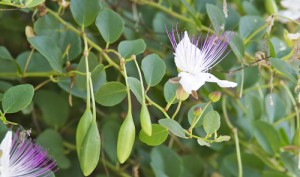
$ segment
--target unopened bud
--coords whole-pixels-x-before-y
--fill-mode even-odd
[[[63,0],[62,0],[61,5],[63,8],[67,8],[70,4],[70,2]]]
[[[293,145],[300,146],[300,128],[298,128],[295,132],[293,139]]]
[[[219,101],[221,97],[221,92],[213,92],[209,94],[209,97],[210,101],[215,102]]]
[[[189,96],[189,93],[186,92],[182,87],[183,86],[179,86],[176,92],[176,98],[181,101],[182,101],[186,100]]]
[[[268,13],[271,14],[277,14],[278,12],[278,10],[275,0],[265,0],[265,7]]]
[[[30,26],[26,26],[25,30],[25,34],[27,38],[32,37],[34,37],[35,36],[33,28]]]
[[[194,110],[194,117],[197,117],[201,115],[202,111],[203,111],[201,107],[196,107]]]

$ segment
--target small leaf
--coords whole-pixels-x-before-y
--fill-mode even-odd
[[[62,53],[60,49],[57,45],[53,40],[53,39],[46,36],[37,36],[33,37],[29,37],[28,40],[32,46],[44,56],[48,61],[50,65],[54,70],[58,72],[62,72],[63,59],[62,58]],[[52,50],[49,50],[50,49]]]
[[[146,45],[143,39],[137,39],[135,40],[126,40],[119,43],[118,47],[118,51],[121,55],[122,57],[127,58],[131,57],[133,55],[137,55],[144,52],[146,47]]]
[[[196,110],[199,106],[203,111],[204,106],[205,108],[206,103],[200,103],[202,104],[197,104],[191,107],[189,111],[188,112],[188,120],[191,126],[193,121],[193,120],[195,116],[194,114],[195,108]],[[205,117],[205,115],[209,112],[213,110],[213,108],[210,104],[207,109],[203,112],[200,119],[196,125],[195,124],[195,128],[200,127],[202,124],[203,126],[203,117]]]
[[[164,126],[165,127],[171,132],[175,135],[182,138],[186,138],[184,130],[180,124],[174,120],[165,118],[166,119],[161,119],[158,121],[160,125]]]
[[[261,17],[257,16],[243,16],[242,18],[241,16],[239,27],[239,32],[242,38],[245,39],[249,37],[254,32],[258,29],[265,24],[265,20]],[[259,33],[253,38],[253,39],[257,38],[263,34],[265,32],[263,31]]]
[[[30,3],[25,3],[25,7],[23,8],[30,8],[35,7],[45,2],[45,0],[30,0],[32,1],[27,1]]]
[[[91,72],[98,64],[98,60],[97,56],[93,53],[91,53],[93,52],[89,53],[88,58],[89,72]],[[86,90],[86,76],[82,75],[76,75],[76,84],[79,90]],[[86,73],[86,65],[85,58],[86,57],[82,56],[79,63],[78,63],[77,67],[76,71],[77,70],[83,73]]]
[[[220,116],[218,112],[216,111],[211,111],[207,113],[204,117],[203,123],[203,127],[206,133],[209,134],[215,133],[220,127]]]
[[[63,143],[63,139],[60,134],[56,131],[51,129],[46,129],[37,137],[36,142],[48,151],[49,155],[53,157],[55,160],[59,168],[64,169],[66,169],[70,167],[71,165],[71,163],[67,156],[64,153]]]
[[[70,3],[70,9],[74,19],[78,25],[83,26],[88,26],[92,24],[93,23],[101,8],[101,5],[99,0],[72,0]]]
[[[271,124],[261,121],[256,121],[254,124],[255,127],[254,132],[255,137],[258,142],[261,146],[268,154],[273,155],[279,151],[280,145],[280,138],[278,133],[275,128]]]
[[[103,149],[104,151],[107,155],[108,159],[110,159],[113,163],[117,163],[118,161],[116,151],[117,153],[117,144],[118,132],[121,125],[121,123],[119,123],[118,119],[113,118],[106,119],[108,120],[104,122],[101,128],[101,133],[103,145]]]
[[[130,89],[133,93],[139,102],[142,104],[143,100],[142,99],[142,93],[143,95],[142,91],[141,84],[139,80],[133,77],[128,77],[127,79]]]
[[[210,144],[202,139],[200,138],[198,138],[197,141],[200,146],[206,146],[210,147]]]
[[[208,3],[207,5],[206,3],[206,7],[207,13],[214,28],[217,33],[219,33],[224,30],[225,26],[225,19],[224,15],[220,9],[216,6]],[[223,25],[223,30],[222,28]]]
[[[222,135],[218,137],[215,142],[219,142],[228,141],[232,138],[231,137],[226,135]]]
[[[42,113],[44,121],[49,125],[58,128],[63,126],[66,122],[69,116],[69,111],[70,111],[67,97],[64,97],[57,93],[52,91],[43,90],[39,91],[35,94],[34,100],[36,104],[40,109]]]
[[[151,155],[150,153],[151,160],[150,164],[152,169],[154,172],[156,177],[181,177],[181,174],[183,170],[182,160],[176,152],[170,148],[162,145],[152,148]]]
[[[125,97],[127,93],[126,92],[126,86],[119,82],[109,82],[104,84],[103,84],[95,94],[95,98],[96,102],[104,106],[113,106],[121,102]]]
[[[24,85],[19,85],[9,88],[4,94],[2,100],[2,105],[4,113],[14,113],[26,108],[31,102],[34,94],[34,89],[32,85],[26,84],[22,84]]]
[[[152,54],[147,56],[142,60],[142,64],[141,67],[143,71],[145,77],[146,83],[150,86],[154,86],[158,84],[160,82],[164,75],[166,70],[166,67],[164,62],[159,56],[155,54]]]
[[[97,124],[95,119],[94,119],[90,109],[86,109],[86,110],[81,118],[76,131],[76,142],[77,152],[79,159],[80,165],[84,175],[87,176],[91,174],[96,167],[98,163],[100,155],[101,142]]]
[[[179,86],[179,84],[175,84],[170,82],[171,81],[169,81],[165,83],[164,88],[164,96],[165,100],[167,103],[171,102],[174,97],[176,96],[176,92]],[[172,104],[174,104],[178,102],[178,101],[175,97],[175,99]]]
[[[270,59],[269,59],[271,63],[272,66],[276,69],[282,74],[291,80],[291,81],[296,82],[297,82],[297,73],[291,66],[291,65],[280,59],[276,58],[272,58]]]
[[[52,69],[48,62],[46,58],[39,53],[37,52],[33,52],[31,56],[30,62],[29,62],[27,66],[26,73],[31,72],[51,72],[52,70]],[[21,53],[16,59],[23,73],[25,71],[23,70],[26,64],[28,58],[30,54],[30,51],[28,51]]]
[[[124,22],[121,16],[112,10],[110,9],[103,9],[98,15],[95,23],[103,38],[107,43],[112,43],[118,40],[118,39],[121,35],[123,33],[124,27]]]
[[[121,126],[118,134],[117,147],[117,156],[120,163],[123,164],[129,157],[133,148],[135,137],[135,127],[131,113],[128,113],[124,121]]]
[[[286,108],[284,102],[278,95],[279,94],[273,93],[269,93],[265,98],[265,108],[268,118],[269,122],[272,123],[273,123],[286,115]]]
[[[236,57],[240,60],[242,60],[244,56],[245,52],[245,49],[243,40],[240,36],[240,35],[234,32],[230,32],[230,33],[229,35],[229,32],[226,32],[226,36],[229,36],[230,35],[231,37],[229,44],[229,45],[231,48]]]
[[[142,129],[139,134],[139,139],[146,144],[150,146],[157,146],[161,144],[167,139],[168,135],[168,129],[158,124],[152,124],[152,135],[150,136],[146,134]]]

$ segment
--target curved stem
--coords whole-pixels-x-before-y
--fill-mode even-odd
[[[175,111],[172,117],[172,119],[174,119],[179,111],[181,106],[182,101],[179,101],[179,102]]]
[[[164,109],[165,108],[163,108],[150,99],[147,95],[145,95],[146,99],[149,103],[150,104],[154,106],[162,112],[166,117],[166,118],[170,118],[170,117]]]

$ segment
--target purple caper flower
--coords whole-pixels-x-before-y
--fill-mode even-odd
[[[220,80],[213,75],[207,72],[217,64],[224,58],[223,54],[228,46],[228,38],[230,39],[232,35],[224,33],[220,36],[215,35],[207,36],[203,44],[198,49],[198,45],[200,37],[196,38],[194,37],[190,38],[185,30],[183,37],[176,30],[172,29],[172,31],[167,33],[171,43],[175,51],[174,53],[175,57],[175,63],[180,72],[177,76],[180,78],[179,82],[182,87],[186,92],[190,94],[194,91],[196,91],[206,82],[212,82],[216,83],[221,87],[236,87],[237,83],[225,80]],[[178,44],[176,39],[178,39]]]
[[[14,135],[10,129],[6,134],[0,145],[0,177],[33,177],[50,176],[53,172],[57,170],[56,163],[50,158],[45,150],[41,147],[33,142],[28,137],[27,133],[21,132],[18,130]]]

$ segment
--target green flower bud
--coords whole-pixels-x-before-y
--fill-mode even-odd
[[[194,117],[197,117],[201,115],[202,111],[203,111],[201,107],[196,107],[194,110]]]
[[[209,94],[209,97],[210,101],[215,102],[219,101],[221,97],[221,92],[213,92]]]
[[[127,160],[130,155],[134,144],[135,136],[135,126],[133,120],[132,114],[130,113],[128,113],[126,117],[119,130],[117,144],[117,156],[120,163],[122,164]]]
[[[266,11],[270,14],[277,14],[278,12],[278,10],[275,0],[265,0],[265,5]]]
[[[143,103],[141,108],[140,117],[140,121],[142,129],[148,136],[151,136],[152,134],[152,128],[150,115],[146,104],[144,103]]]
[[[300,146],[300,128],[298,128],[295,132],[293,139],[293,144],[297,146]]]

